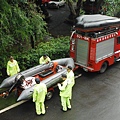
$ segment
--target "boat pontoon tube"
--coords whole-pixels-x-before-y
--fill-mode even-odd
[[[49,88],[55,85],[60,82],[61,82],[61,74],[66,73],[67,72],[66,68],[62,68],[64,69],[58,73],[57,73],[50,77],[42,81],[41,82],[41,83],[45,83],[47,87],[48,88]],[[17,101],[23,100],[27,100],[31,98],[32,96],[33,91],[34,87],[35,86],[33,86],[29,88],[22,91],[22,92],[18,98]]]
[[[74,62],[72,58],[64,58],[60,59],[54,60],[47,64],[39,65],[31,68],[20,73],[26,77],[34,76],[38,74],[42,71],[46,69],[51,68],[53,66],[53,62],[57,62],[59,64],[57,65],[67,66],[65,67],[70,66],[74,69]],[[6,88],[12,86],[14,84],[16,75],[9,77],[4,80],[3,81],[0,86],[0,88]]]

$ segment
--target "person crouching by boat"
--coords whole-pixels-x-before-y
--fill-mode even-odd
[[[46,54],[44,55],[39,59],[39,63],[42,64],[48,64],[51,60]]]
[[[14,56],[10,56],[10,59],[7,64],[7,74],[8,76],[12,76],[18,73],[19,71],[20,73],[20,69],[18,63],[13,57]]]
[[[58,83],[58,87],[60,91],[61,102],[62,108],[61,110],[64,112],[68,111],[66,110],[71,110],[71,105],[70,101],[72,92],[72,85],[71,80],[68,79],[66,74],[62,74],[62,78],[63,82],[62,84]]]
[[[33,102],[35,102],[35,106],[37,115],[39,115],[43,114],[44,115],[46,111],[45,112],[45,107],[44,103],[47,92],[47,88],[45,84],[44,83],[40,83],[40,79],[38,78],[35,79],[35,80],[37,84],[35,86],[33,92]]]

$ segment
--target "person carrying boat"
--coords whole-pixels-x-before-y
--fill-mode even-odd
[[[51,60],[46,54],[44,55],[39,59],[39,63],[42,64],[48,64]]]
[[[68,111],[66,110],[71,110],[71,105],[70,100],[72,92],[72,85],[71,80],[68,79],[66,74],[62,74],[62,79],[64,82],[62,84],[58,83],[58,87],[60,91],[61,102],[62,108],[61,110],[64,112]]]
[[[18,64],[16,60],[13,60],[15,59],[11,56],[10,55],[10,59],[7,64],[7,74],[8,76],[12,76],[18,73],[19,71],[20,73],[20,69]]]
[[[37,115],[39,115],[43,114],[44,115],[46,111],[45,110],[45,104],[44,106],[45,97],[47,93],[47,88],[45,84],[40,82],[40,80],[41,79],[37,78],[35,80],[37,84],[35,86],[33,92],[33,102],[35,102],[35,106]]]

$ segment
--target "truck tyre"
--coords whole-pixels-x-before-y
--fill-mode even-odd
[[[48,91],[46,96],[46,100],[50,100],[51,99],[53,95],[53,91]]]
[[[102,65],[100,70],[99,73],[104,73],[106,70],[108,66],[107,62],[104,62]]]

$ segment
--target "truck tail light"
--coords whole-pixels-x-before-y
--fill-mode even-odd
[[[71,50],[74,51],[75,49],[75,39],[71,39]]]
[[[71,39],[71,44],[74,45],[75,43],[75,39]]]
[[[71,50],[74,51],[75,49],[75,45],[72,45]]]

